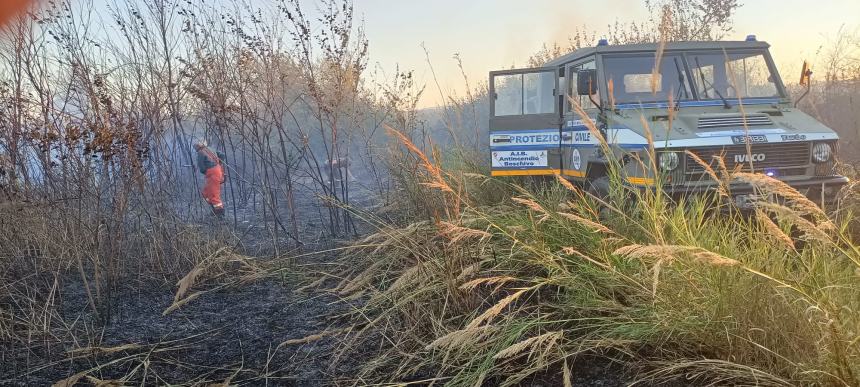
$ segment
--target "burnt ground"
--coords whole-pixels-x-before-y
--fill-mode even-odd
[[[338,326],[338,317],[350,310],[350,306],[327,292],[299,291],[299,287],[307,284],[312,273],[337,258],[330,254],[305,256],[282,273],[250,283],[203,285],[200,290],[214,289],[165,316],[161,315],[174,301],[175,286],[148,280],[123,282],[115,292],[109,323],[97,322],[90,310],[83,284],[72,274],[62,282],[58,305],[59,313],[68,327],[57,331],[54,340],[35,340],[27,345],[0,343],[0,385],[31,386],[46,386],[86,370],[94,370],[90,375],[103,380],[118,379],[130,374],[129,382],[140,385],[191,384],[205,385],[229,380],[233,383],[251,385],[318,386],[330,385],[359,364],[356,360],[334,360],[338,349],[335,339],[326,338],[296,345],[277,346],[285,341],[304,338]],[[129,344],[135,346],[109,353],[78,353],[79,348],[117,348]]]
[[[340,349],[335,339],[330,337],[279,347],[285,341],[305,338],[340,326],[340,317],[351,310],[351,305],[330,293],[301,288],[317,278],[320,271],[329,270],[337,258],[333,253],[318,253],[336,245],[336,241],[321,238],[325,226],[318,216],[305,216],[300,224],[304,246],[298,251],[284,233],[275,241],[265,226],[274,227],[270,219],[263,219],[250,207],[237,210],[237,223],[229,213],[226,221],[219,221],[207,213],[192,216],[192,224],[203,232],[215,235],[232,234],[239,251],[263,263],[272,263],[274,251],[278,251],[285,256],[300,255],[280,270],[264,278],[248,283],[225,281],[195,285],[194,290],[209,291],[166,316],[161,315],[174,301],[176,285],[129,274],[112,293],[109,322],[103,323],[92,314],[83,282],[75,271],[60,277],[56,306],[62,326],[51,330],[52,337],[34,338],[28,343],[0,341],[0,386],[48,386],[81,372],[102,380],[115,380],[128,376],[128,384],[147,385],[206,385],[228,381],[232,384],[287,386],[327,386],[348,375],[360,364],[360,359],[337,356]],[[298,204],[317,215],[316,200],[312,195],[303,195]],[[81,378],[77,385],[93,385],[93,379]],[[84,354],[80,348],[98,348]]]
[[[327,337],[279,347],[284,341],[306,338],[324,331],[338,329],[346,323],[339,318],[354,306],[327,292],[301,289],[320,271],[327,270],[337,257],[330,253],[302,255],[288,270],[261,280],[212,290],[166,316],[161,315],[173,302],[176,287],[162,282],[135,280],[122,283],[117,290],[109,324],[100,323],[90,314],[84,287],[74,273],[62,281],[58,309],[67,327],[58,331],[51,340],[35,339],[26,344],[0,342],[0,386],[48,386],[83,371],[89,371],[90,376],[103,380],[118,379],[131,374],[127,383],[139,385],[216,385],[220,383],[244,385],[295,386],[361,385],[360,381],[350,379],[364,360],[355,351],[341,357],[341,346],[335,338]],[[272,256],[273,242],[260,219],[244,214],[233,233],[241,237],[241,250],[262,260]],[[577,364],[576,384],[584,386],[613,386],[626,384],[621,368],[603,360],[587,364]],[[305,251],[322,250],[333,246],[332,241],[313,239],[322,234],[320,221],[309,218],[303,224],[305,237],[317,244],[305,246]],[[216,222],[204,215],[198,220],[204,231],[233,226]],[[536,386],[556,386],[558,380],[537,378],[525,384]],[[76,385],[97,385],[97,380],[81,378]],[[80,348],[97,348],[86,353],[80,352]]]
[[[91,346],[113,347],[134,343],[142,346],[112,354],[97,355],[76,361],[62,360],[52,363],[50,359],[62,358],[64,354],[55,347],[53,357],[37,344],[27,352],[7,353],[0,369],[5,385],[48,385],[74,374],[125,356],[134,356],[121,364],[96,371],[92,375],[104,380],[120,378],[147,360],[149,364],[146,378],[141,368],[134,380],[146,380],[146,384],[201,383],[221,382],[235,374],[231,382],[255,385],[321,386],[329,384],[337,374],[344,375],[353,364],[343,363],[330,367],[335,343],[331,338],[297,346],[275,347],[286,340],[303,338],[324,331],[331,323],[328,316],[342,309],[330,295],[311,297],[294,293],[288,283],[276,280],[265,280],[238,288],[225,289],[204,295],[168,316],[162,316],[162,312],[173,302],[173,288],[124,288],[119,298],[124,301],[115,306],[113,321],[102,328],[93,328],[93,340],[101,340]],[[78,301],[85,301],[85,295],[81,293]],[[89,343],[81,343],[80,347],[90,347]],[[70,344],[68,350],[73,350],[76,346]]]

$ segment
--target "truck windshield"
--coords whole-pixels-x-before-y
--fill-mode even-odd
[[[609,100],[617,104],[667,101],[671,100],[676,101],[691,100],[693,96],[689,86],[683,57],[678,54],[667,54],[658,59],[654,53],[642,55],[605,56],[603,60],[604,72],[607,82],[607,92]]]
[[[687,59],[690,66],[699,99],[720,99],[719,94],[728,99],[747,98],[777,98],[781,96],[775,81],[775,75],[771,72],[763,52],[757,51],[687,53]]]

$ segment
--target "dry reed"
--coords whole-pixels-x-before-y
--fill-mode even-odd
[[[479,341],[497,331],[498,327],[490,325],[484,325],[486,326],[474,327],[468,327],[464,329],[451,332],[436,339],[425,347],[425,349],[449,348],[448,349],[468,346],[473,345]]]
[[[464,240],[472,240],[476,239],[479,241],[484,241],[490,238],[493,235],[485,231],[472,229],[470,228],[459,226],[450,222],[442,221],[438,225],[440,234],[446,237],[452,245]]]
[[[592,230],[594,232],[598,232],[608,234],[615,234],[612,230],[600,223],[587,219],[575,214],[562,212],[560,212],[557,214],[563,217],[587,228]]]
[[[524,288],[526,289],[521,289],[507,296],[468,323],[466,329],[476,328],[485,323],[489,323],[505,309],[509,305],[519,299],[523,294],[532,289],[533,288]]]
[[[497,287],[510,282],[517,281],[517,279],[512,277],[506,276],[493,276],[495,277],[478,278],[465,283],[459,287],[462,290],[467,291],[471,291],[482,285],[494,285]]]
[[[688,254],[693,257],[695,261],[715,266],[735,266],[741,264],[737,260],[726,257],[719,254],[699,247],[678,245],[648,245],[632,244],[616,249],[613,254],[630,258],[655,258],[660,261],[669,262],[675,261],[678,256]]]
[[[775,223],[771,219],[765,212],[760,209],[756,209],[756,216],[765,231],[765,233],[777,242],[782,246],[789,250],[796,251],[796,248],[792,239]]]
[[[828,234],[829,227],[820,228],[810,221],[806,219],[797,211],[793,209],[776,203],[759,201],[754,204],[760,209],[776,215],[780,220],[789,222],[804,234],[801,238],[808,241],[816,241],[824,243],[831,243],[832,239]]]
[[[749,184],[761,191],[770,194],[778,195],[784,197],[791,203],[791,207],[795,210],[803,212],[805,214],[814,216],[819,219],[827,219],[827,215],[824,211],[808,198],[784,182],[774,178],[761,174],[741,172],[732,173],[732,177],[738,180]]]
[[[563,332],[559,331],[554,332],[550,332],[523,340],[508,347],[500,351],[492,357],[497,360],[510,358],[518,355],[527,350],[533,352],[538,349],[542,348],[547,351],[555,346],[563,337]]]
[[[688,150],[684,152],[693,159],[696,163],[702,167],[704,171],[708,174],[715,183],[717,183],[717,189],[720,195],[724,197],[728,197],[729,195],[723,181],[717,174],[709,163],[707,163],[703,160],[697,155],[693,152]]]

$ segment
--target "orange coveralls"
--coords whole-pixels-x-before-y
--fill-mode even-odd
[[[224,181],[224,173],[221,161],[215,153],[210,148],[203,148],[197,151],[206,158],[212,166],[205,170],[205,183],[202,191],[202,195],[210,205],[217,209],[224,207],[221,197],[221,185]]]

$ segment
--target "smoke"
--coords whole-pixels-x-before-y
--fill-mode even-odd
[[[13,18],[22,12],[35,2],[32,0],[2,0],[0,3],[0,28],[6,24]]]

